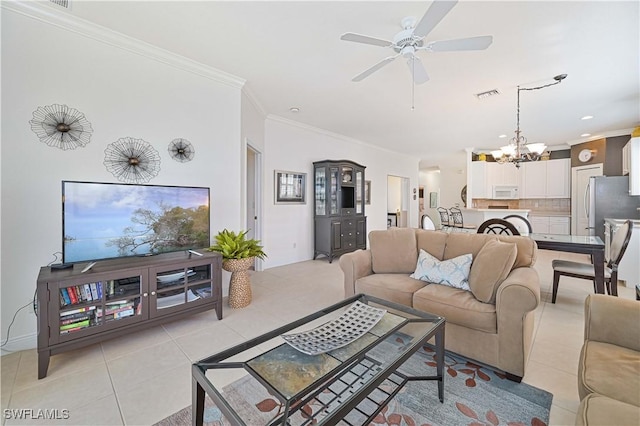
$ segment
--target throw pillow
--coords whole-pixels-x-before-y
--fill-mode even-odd
[[[415,272],[409,277],[437,284],[441,284],[465,290],[470,290],[468,281],[472,260],[472,254],[467,254],[443,261],[439,260],[427,252],[421,249],[418,259]]]
[[[484,303],[495,303],[496,295],[498,288],[506,278],[514,265],[517,254],[517,247],[515,243],[502,242],[498,240],[489,240],[482,248],[476,256],[471,267],[469,278],[469,286],[475,298]]]

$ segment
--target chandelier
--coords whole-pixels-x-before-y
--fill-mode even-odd
[[[554,77],[555,82],[541,86],[529,88],[525,88],[517,87],[517,126],[515,132],[515,136],[511,139],[509,144],[500,148],[499,150],[491,151],[491,154],[497,162],[501,164],[509,162],[514,163],[518,169],[521,163],[527,161],[538,161],[547,147],[544,143],[527,143],[527,139],[523,136],[520,127],[520,91],[527,90],[536,90],[551,86],[558,84],[567,77],[567,74],[561,74]]]

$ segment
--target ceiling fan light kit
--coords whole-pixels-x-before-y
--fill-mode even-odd
[[[502,147],[498,150],[491,151],[491,155],[494,157],[495,161],[502,164],[510,162],[515,164],[516,168],[519,168],[522,162],[531,161],[536,161],[542,158],[546,147],[545,143],[527,143],[527,139],[521,134],[520,125],[520,91],[528,91],[537,90],[552,86],[561,83],[567,76],[567,74],[562,74],[552,77],[556,82],[536,87],[526,88],[517,87],[517,124],[515,134],[508,145]]]

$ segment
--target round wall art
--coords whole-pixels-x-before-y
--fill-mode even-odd
[[[109,144],[105,150],[105,158],[104,163],[108,171],[112,173],[119,181],[130,183],[143,183],[147,182],[158,174],[160,169],[160,156],[157,150],[144,140],[128,137],[118,139],[116,142]]]
[[[188,162],[192,160],[195,154],[195,151],[192,144],[188,140],[180,138],[176,138],[170,142],[168,149],[170,156],[175,160],[179,162]]]
[[[83,113],[75,109],[64,105],[55,104],[50,106],[39,107],[33,114],[33,118],[30,122],[31,128],[41,141],[49,146],[56,147],[63,150],[74,149],[78,147],[83,147],[89,143],[93,130],[90,123],[86,119]]]

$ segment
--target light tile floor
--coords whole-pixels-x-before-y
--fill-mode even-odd
[[[192,362],[292,321],[342,299],[342,273],[336,261],[331,264],[322,258],[274,268],[252,274],[253,302],[249,307],[235,310],[225,306],[223,320],[218,322],[215,312],[211,311],[151,329],[52,357],[47,377],[37,380],[37,355],[35,349],[1,356],[1,408],[69,409],[70,419],[57,421],[30,421],[31,424],[98,425],[150,425],[189,405],[191,401],[191,385],[190,366]],[[552,279],[551,259],[558,258],[586,261],[586,256],[540,250],[536,268],[540,276],[542,302],[536,312],[533,346],[524,381],[554,394],[550,423],[554,425],[573,425],[578,404],[576,370],[583,333],[583,301],[592,290],[591,282],[565,277],[561,279],[557,304],[550,304]],[[633,289],[620,287],[620,297],[634,298]],[[20,424],[3,416],[2,424]]]

